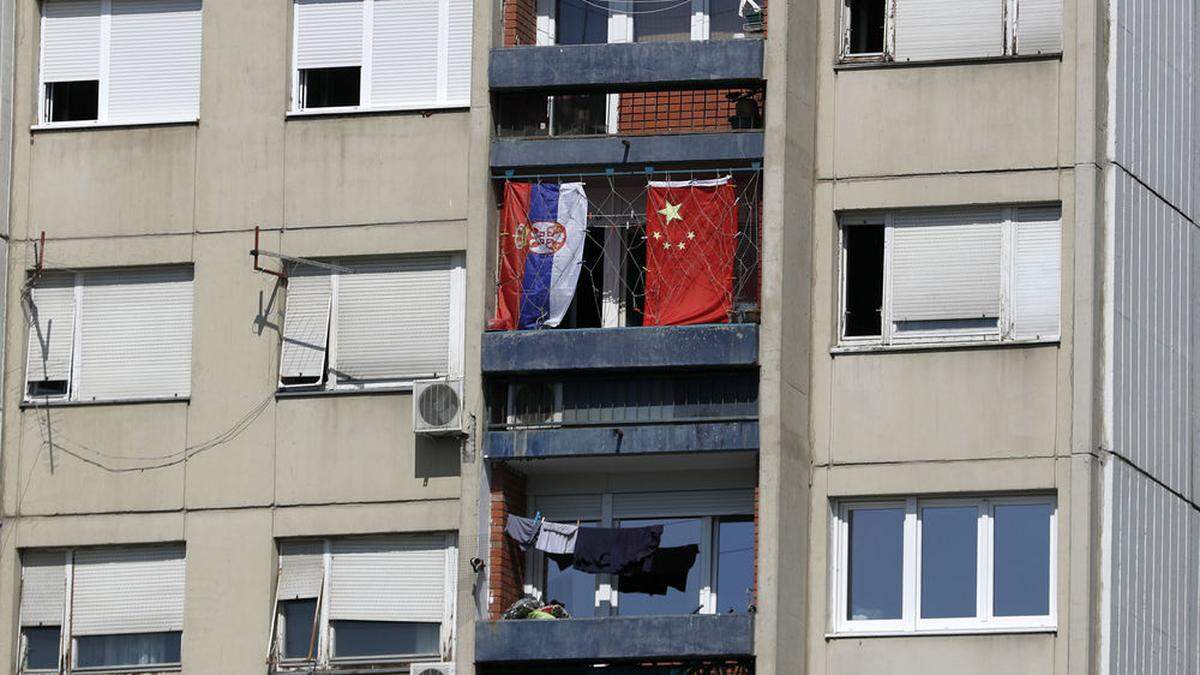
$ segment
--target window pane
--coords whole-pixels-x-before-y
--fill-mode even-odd
[[[845,324],[844,332],[847,337],[862,336],[878,336],[881,332],[881,309],[883,302],[884,227],[880,225],[854,225],[843,228],[846,253]]]
[[[89,121],[98,119],[98,81],[57,82],[47,84],[49,122]]]
[[[282,651],[283,658],[294,659],[311,658],[315,656],[315,649],[312,643],[315,636],[314,625],[317,608],[317,599],[305,599],[280,602],[284,628],[284,635]]]
[[[304,82],[304,108],[345,107],[359,106],[360,100],[361,68],[357,66],[349,67],[307,69],[300,72]]]
[[[994,538],[994,616],[1044,616],[1049,614],[1050,592],[1050,523],[1052,509],[1050,504],[995,505],[993,522]]]
[[[640,42],[667,41],[685,41],[691,39],[691,0],[644,0],[636,4],[639,12],[634,18],[634,29],[635,41]]]
[[[595,596],[597,575],[582,572],[571,567],[561,571],[556,562],[543,555],[545,577],[543,597],[549,602],[557,601],[562,603],[571,617],[596,617]],[[592,521],[580,522],[580,526],[596,526],[598,522]]]
[[[700,565],[698,560],[687,573],[686,591],[681,592],[673,588],[668,588],[666,595],[650,595],[639,593],[620,593],[618,605],[618,614],[627,616],[691,614],[699,605],[700,576],[699,571]],[[661,547],[674,547],[692,544],[700,545],[702,523],[700,518],[689,518],[685,519],[622,520],[619,527],[641,527],[658,524],[662,524],[664,529],[660,544]]]
[[[431,655],[440,653],[440,623],[424,623],[365,621],[332,621],[334,657],[343,658],[401,655]]]
[[[89,636],[75,637],[75,660],[78,667],[107,667],[164,664],[176,664],[181,662],[180,655],[181,632],[163,632],[159,633]]]
[[[745,613],[752,601],[754,587],[755,525],[752,520],[723,520],[718,524],[717,587],[717,612],[722,614],[730,612]]]
[[[977,580],[977,542],[978,508],[973,506],[925,507],[921,508],[921,618],[976,617]]]
[[[898,508],[863,508],[851,510],[849,514],[849,531],[848,600],[847,617],[851,620],[870,620],[899,619],[902,615],[903,585],[902,581],[904,546],[903,536],[905,509]]]
[[[739,11],[740,0],[709,0],[709,36],[711,40],[728,39],[744,33],[744,23]],[[747,10],[751,9],[748,5]]]
[[[23,628],[22,633],[25,640],[25,669],[45,669],[56,670],[58,666],[60,631],[59,627],[39,627],[37,628]]]
[[[884,23],[885,5],[884,0],[849,0],[850,10],[850,37],[849,54],[863,54],[882,53],[884,45]]]
[[[602,44],[608,41],[608,17],[607,0],[558,0],[556,20],[557,44]]]

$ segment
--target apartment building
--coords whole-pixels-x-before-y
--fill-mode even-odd
[[[502,0],[14,0],[0,4],[0,74],[12,87],[0,100],[7,220],[0,489],[0,661],[7,672],[548,674],[815,673],[1198,673],[1200,668],[1200,531],[1193,457],[1200,442],[1197,193],[1200,13],[1192,0],[1139,5],[1123,0]],[[621,540],[652,530],[656,549],[683,555],[667,582],[520,542],[506,532],[510,517]],[[555,621],[504,618],[524,596],[554,607]]]

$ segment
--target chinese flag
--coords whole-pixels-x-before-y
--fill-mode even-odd
[[[715,180],[650,182],[646,206],[646,267],[644,325],[680,325],[727,322],[732,308],[734,260],[738,227],[735,191],[730,177]]]

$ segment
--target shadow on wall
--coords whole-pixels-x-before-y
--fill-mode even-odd
[[[416,436],[415,441],[415,450],[414,471],[415,477],[425,479],[429,478],[456,477],[460,475],[460,440],[455,437],[444,437]]]

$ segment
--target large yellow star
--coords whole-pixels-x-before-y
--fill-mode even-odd
[[[658,210],[658,213],[665,216],[665,220],[664,224],[668,224],[674,220],[683,220],[682,216],[679,213],[682,204],[672,204],[668,201],[665,201],[665,208]]]

